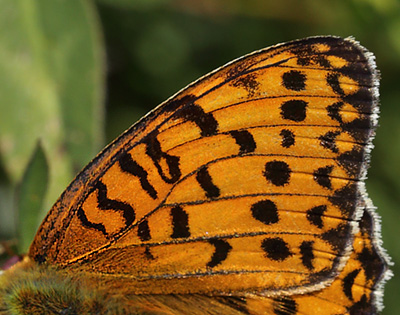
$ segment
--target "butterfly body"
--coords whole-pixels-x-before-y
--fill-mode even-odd
[[[19,294],[23,305],[50,295],[54,301],[64,300],[59,312],[66,315],[75,299],[79,308],[89,307],[88,313],[175,314],[276,314],[350,314],[361,311],[375,313],[380,307],[378,299],[383,278],[387,276],[387,258],[379,246],[377,221],[363,184],[377,118],[377,72],[371,54],[353,40],[333,37],[315,37],[276,46],[245,56],[196,81],[151,112],[112,143],[79,174],[52,208],[39,229],[25,261],[17,265],[0,280],[0,294],[12,286],[21,287],[26,274],[33,275],[31,283],[39,283],[38,287],[47,288],[50,281],[40,284],[44,277],[54,278],[60,297],[38,291],[38,297],[31,297],[33,288],[29,283],[27,298],[22,293],[11,293],[12,298]],[[1,307],[5,310],[17,307],[0,296]],[[371,271],[371,264],[379,267]]]

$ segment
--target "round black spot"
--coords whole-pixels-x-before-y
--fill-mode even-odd
[[[306,77],[306,75],[299,71],[293,70],[288,72],[287,72],[282,75],[282,83],[285,88],[288,89],[292,90],[297,91],[305,90],[306,83],[305,85]]]
[[[291,100],[284,102],[281,106],[281,115],[283,119],[291,120],[296,122],[300,122],[305,120],[306,116],[306,108],[308,104],[308,103],[302,100]]]
[[[288,148],[293,145],[294,145],[295,141],[295,137],[294,133],[290,130],[286,129],[282,129],[280,133],[280,135],[282,138],[282,144],[281,142],[282,147]]]
[[[278,261],[282,261],[292,255],[292,254],[289,249],[287,244],[282,238],[276,237],[278,238],[267,238],[262,241],[262,245],[261,246],[267,257],[273,260]]]
[[[267,162],[265,166],[265,169],[263,174],[268,181],[277,186],[282,186],[288,183],[290,178],[291,170],[288,165],[288,164],[282,161],[278,161],[274,160],[276,161]]]
[[[265,224],[269,225],[270,224],[276,223],[279,221],[278,210],[275,204],[275,203],[270,200],[261,200],[252,205],[251,209],[253,217],[258,220]]]

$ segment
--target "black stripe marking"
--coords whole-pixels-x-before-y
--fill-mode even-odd
[[[89,221],[85,213],[81,207],[80,206],[77,212],[77,216],[78,218],[84,226],[89,228],[93,228],[101,232],[106,236],[108,236],[108,235],[103,224],[99,223],[94,223]]]
[[[126,227],[130,226],[134,222],[135,218],[135,212],[131,205],[128,204],[121,201],[109,199],[107,196],[107,186],[100,181],[99,180],[95,186],[98,192],[98,197],[97,199],[98,203],[98,207],[102,210],[113,210],[122,211],[126,223]]]
[[[167,103],[163,106],[163,110],[167,111],[168,112],[174,113],[178,111],[180,107],[182,107],[188,104],[190,104],[194,102],[197,98],[196,96],[192,94],[189,94],[177,99],[175,98],[166,102]]]
[[[146,143],[146,153],[152,160],[157,169],[159,174],[163,180],[167,183],[171,184],[176,183],[180,179],[181,175],[181,171],[179,167],[179,157],[170,155],[162,151],[160,143],[157,138],[158,131],[156,130],[152,132],[145,138],[144,143]],[[169,168],[167,170],[168,174],[165,174],[162,168],[160,163],[163,158],[166,164]]]
[[[353,301],[352,286],[353,288],[355,277],[359,274],[361,270],[359,269],[355,269],[357,270],[354,270],[345,276],[342,283],[343,291],[348,299],[352,301]]]
[[[291,297],[284,296],[280,297],[274,298],[273,307],[273,311],[275,315],[290,315],[297,314],[298,308],[298,306],[295,300],[294,301]]]
[[[178,118],[182,118],[188,121],[192,121],[200,128],[201,132],[201,136],[205,137],[209,136],[216,135],[218,131],[218,122],[214,117],[212,113],[205,113],[202,107],[193,103],[188,104],[180,110],[176,112],[175,117]]]
[[[112,211],[114,210],[118,211],[122,211],[122,215],[125,221],[125,226],[118,231],[111,234],[107,233],[104,225],[100,223],[95,223],[88,220],[85,213],[81,207],[78,210],[77,216],[84,226],[97,230],[103,233],[106,237],[112,236],[121,232],[130,226],[135,220],[136,215],[134,209],[128,204],[121,201],[110,199],[107,196],[107,186],[100,181],[96,181],[98,182],[94,186],[94,190],[97,190],[98,194],[97,195],[97,205],[100,210]]]
[[[208,242],[215,247],[215,251],[212,256],[210,261],[207,263],[207,267],[212,268],[218,265],[224,261],[227,257],[229,253],[232,249],[232,247],[227,241],[219,239],[212,239],[208,240]]]
[[[200,185],[201,187],[205,192],[207,197],[210,198],[215,198],[220,196],[220,189],[214,184],[206,166],[202,166],[199,170],[196,175],[196,179]]]
[[[150,231],[148,223],[148,220],[144,220],[138,224],[138,230],[137,234],[141,241],[147,241],[151,239]]]
[[[341,96],[344,96],[345,94],[343,90],[340,85],[339,78],[339,74],[337,73],[328,73],[326,79],[328,84],[332,89],[335,93]]]
[[[244,155],[242,154],[254,152],[256,148],[256,144],[254,139],[252,135],[249,131],[245,130],[237,131],[239,130],[232,130],[231,132],[230,130],[230,135],[234,138],[236,142],[239,146],[240,147],[239,151],[239,155]]]
[[[188,215],[181,206],[176,206],[172,208],[170,213],[172,218],[173,233],[171,234],[171,238],[185,238],[190,237],[191,234],[189,228],[188,219]]]
[[[313,250],[313,246],[314,242],[312,241],[303,241],[301,245],[300,246],[301,259],[304,266],[311,271],[314,269],[313,262],[314,258],[315,258]]]
[[[129,153],[125,152],[119,157],[119,158],[118,162],[122,171],[126,172],[135,176],[139,178],[141,186],[149,195],[152,199],[157,199],[157,192],[153,186],[149,183],[148,178],[148,174],[146,170],[142,167],[135,161],[134,161]]]

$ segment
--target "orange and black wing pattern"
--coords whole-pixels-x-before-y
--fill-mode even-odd
[[[355,236],[353,245],[354,250],[344,268],[332,284],[324,289],[303,295],[284,296],[273,298],[266,298],[258,296],[254,296],[245,300],[247,304],[247,308],[251,314],[305,314],[309,315],[326,314],[377,314],[382,308],[382,288],[383,284],[391,274],[388,270],[387,264],[383,263],[382,257],[386,256],[385,252],[381,252],[379,231],[376,231],[377,218],[370,209],[366,209],[364,212],[360,222],[360,230]]]
[[[252,53],[228,64],[194,82],[151,112],[101,152],[74,180],[53,207],[42,224],[30,249],[29,256],[40,264],[48,264],[100,278],[110,284],[110,290],[122,290],[126,295],[192,294],[192,299],[200,294],[218,296],[237,310],[242,307],[250,312],[255,304],[277,305],[275,314],[307,314],[301,308],[303,299],[326,300],[324,287],[338,283],[361,283],[361,289],[372,292],[379,276],[366,277],[371,268],[363,264],[354,242],[370,239],[372,233],[355,236],[365,207],[364,183],[374,131],[377,124],[378,80],[373,56],[353,40],[333,37],[315,37],[279,45]],[[354,301],[360,296],[353,292],[353,287],[338,284],[337,294]],[[385,258],[377,252],[373,261],[382,271],[386,265]],[[320,289],[321,294],[303,295]],[[346,310],[350,302],[340,304]],[[370,304],[372,294],[365,294]],[[349,267],[353,275],[344,274]]]
[[[189,304],[194,306],[193,314],[226,314],[233,315],[238,314],[301,315],[316,315],[377,314],[382,308],[382,288],[383,284],[391,274],[386,263],[381,259],[387,255],[380,249],[380,231],[376,230],[377,218],[372,209],[365,208],[360,224],[360,230],[356,233],[353,243],[354,249],[344,268],[331,284],[325,288],[311,293],[294,295],[289,296],[285,295],[273,297],[269,297],[253,294],[237,297],[213,297],[201,295],[166,295],[138,296],[133,299],[132,304],[141,305],[153,310],[157,314],[187,314]]]

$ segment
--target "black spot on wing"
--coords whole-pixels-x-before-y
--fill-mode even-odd
[[[342,213],[346,218],[351,218],[355,210],[356,205],[356,201],[360,199],[360,193],[358,190],[356,183],[350,183],[340,189],[335,191],[333,195],[328,197],[329,201],[333,204],[339,207]]]
[[[284,102],[281,106],[281,116],[283,119],[298,122],[304,121],[306,118],[306,111],[308,104],[307,102],[303,100],[299,100],[295,99],[296,100],[291,100]]]
[[[151,239],[150,228],[149,230],[148,220],[142,220],[138,225],[138,237],[139,237],[141,241],[147,241]]]
[[[254,139],[252,135],[249,131],[245,130],[239,130],[241,131],[236,130],[232,130],[231,132],[230,130],[230,135],[234,138],[236,142],[239,146],[240,147],[239,151],[239,155],[242,155],[248,153],[254,152],[256,148],[256,144]]]
[[[330,131],[325,134],[319,137],[320,142],[321,146],[333,152],[334,153],[338,153],[338,149],[336,145],[336,138],[339,134],[340,136],[340,131],[332,132],[334,131]]]
[[[291,172],[292,172],[289,166],[286,162],[274,160],[266,163],[264,172],[263,173],[264,176],[267,180],[269,182],[276,186],[284,186],[284,185],[289,183]]]
[[[307,213],[306,217],[309,222],[314,225],[318,227],[318,228],[322,228],[323,226],[323,222],[322,217],[324,213],[327,209],[326,205],[319,205],[321,206],[316,206],[308,210],[307,209]]]
[[[295,143],[295,137],[294,133],[290,130],[286,129],[282,129],[280,133],[281,138],[282,136],[282,141],[281,143],[282,147],[287,148],[288,148],[294,145]]]
[[[212,256],[210,261],[207,263],[207,267],[212,268],[220,264],[227,258],[230,251],[231,251],[232,247],[227,241],[219,239],[211,239],[207,241],[216,248]]]
[[[346,223],[341,223],[343,224],[339,224],[336,228],[333,228],[325,232],[321,235],[321,238],[326,241],[332,246],[334,250],[339,252],[345,249],[346,246],[351,239],[350,231],[350,226]]]
[[[219,196],[220,196],[220,189],[214,184],[211,176],[208,171],[208,169],[205,165],[198,170],[198,171],[196,175],[196,179],[205,193],[208,198],[215,198]]]
[[[327,107],[328,116],[332,119],[337,121],[340,123],[342,123],[343,122],[340,112],[344,104],[343,102],[337,102],[333,104],[328,106]]]
[[[314,258],[315,258],[313,250],[313,246],[314,242],[312,241],[303,241],[301,245],[300,244],[300,249],[301,259],[303,264],[307,269],[312,270],[314,269],[313,262]]]
[[[189,220],[188,215],[185,210],[181,207],[180,206],[176,206],[171,209],[171,210],[170,214],[172,219],[173,232],[171,236],[171,238],[185,238],[190,237]]]
[[[279,216],[277,207],[273,201],[266,199],[268,200],[261,200],[255,203],[251,206],[251,211],[253,218],[267,225],[273,224],[278,222],[279,220]]]
[[[282,76],[282,85],[287,89],[295,91],[300,91],[305,90],[306,86],[306,76],[303,72],[295,70],[290,70],[292,71],[285,72]]]
[[[313,174],[314,179],[320,186],[331,190],[332,188],[331,178],[330,175],[333,169],[333,166],[325,166],[327,167],[322,167],[317,169]]]
[[[351,151],[348,151],[341,154],[336,158],[337,162],[344,168],[348,175],[353,177],[354,178],[358,179],[360,177],[361,169],[364,162],[365,164],[365,148],[359,145],[354,145]]]
[[[265,253],[268,258],[275,261],[282,261],[293,255],[290,251],[289,248],[288,244],[281,238],[279,237],[275,237],[277,238],[265,238],[262,242],[261,247],[262,249]]]

